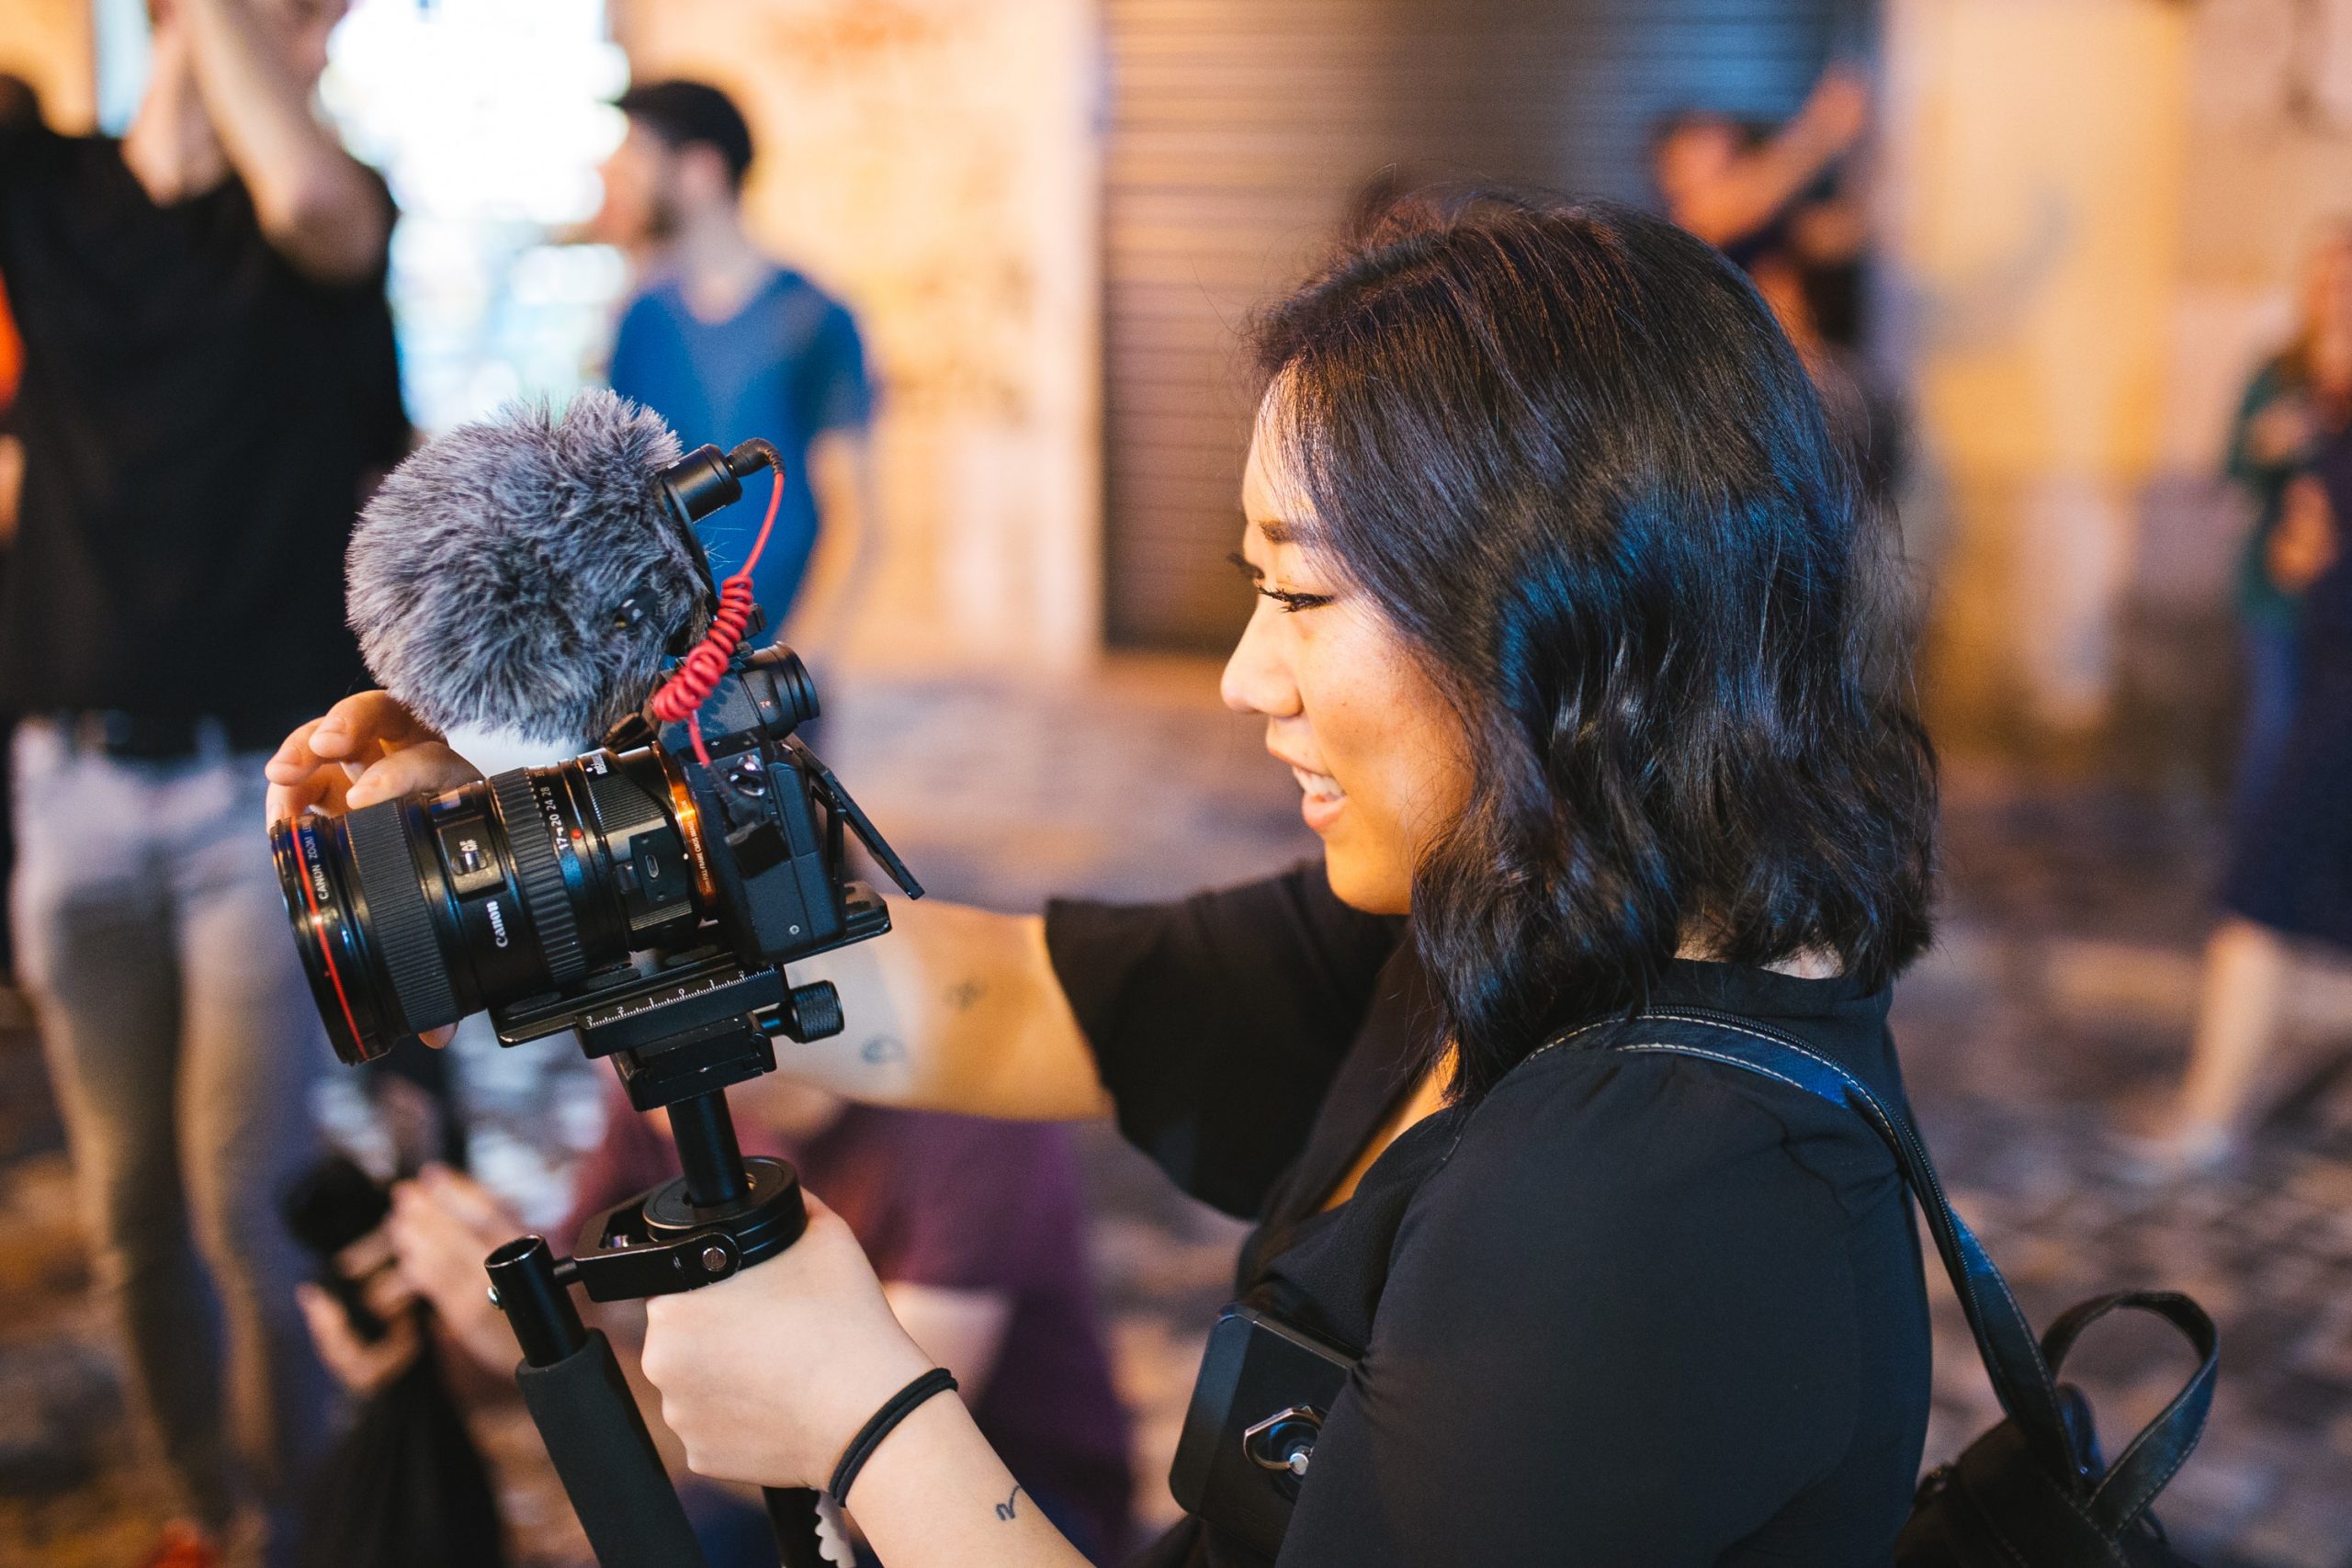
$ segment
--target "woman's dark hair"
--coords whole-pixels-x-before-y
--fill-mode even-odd
[[[1817,952],[1867,989],[1886,983],[1928,942],[1935,807],[1934,756],[1911,705],[1881,529],[1833,443],[1807,373],[1748,282],[1714,250],[1666,222],[1623,207],[1474,192],[1404,199],[1258,326],[1259,360],[1272,389],[1263,432],[1315,510],[1305,547],[1381,608],[1457,710],[1469,739],[1473,795],[1415,868],[1412,929],[1440,998],[1442,1036],[1458,1045],[1457,1092],[1480,1095],[1565,1020],[1634,1008],[1687,939],[1721,960],[1757,966]]]

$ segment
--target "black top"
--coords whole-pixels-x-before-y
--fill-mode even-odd
[[[62,137],[28,120],[0,128],[0,262],[26,348],[16,426],[27,448],[19,534],[0,626],[0,705],[20,711],[115,709],[165,720],[212,713],[229,721],[240,745],[266,745],[367,680],[343,612],[343,551],[368,477],[400,460],[408,444],[382,273],[342,288],[311,282],[267,243],[242,181],[159,208],[131,174],[113,139]]]
[[[1476,1104],[1442,1109],[1398,1136],[1338,1209],[1320,1202],[1410,1086],[1429,1029],[1429,985],[1400,923],[1348,910],[1312,864],[1263,883],[1152,908],[1058,902],[1047,911],[1048,948],[1129,1138],[1191,1193],[1262,1222],[1241,1258],[1241,1294],[1363,1358],[1322,1434],[1280,1562],[1299,1568],[1435,1568],[1510,1563],[1884,1565],[1908,1506],[1924,1443],[1930,1335],[1919,1256],[1903,1182],[1885,1146],[1860,1118],[1759,1076],[1675,1055],[1611,1054],[1572,1043],[1534,1055]],[[1894,1106],[1903,1101],[1883,993],[1728,965],[1675,963],[1654,998],[1763,1021],[1848,1067]],[[1141,1560],[1151,1564],[1244,1565],[1250,1556],[1189,1519]]]

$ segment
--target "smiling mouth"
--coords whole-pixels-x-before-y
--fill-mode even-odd
[[[1294,764],[1291,770],[1306,795],[1311,800],[1325,802],[1336,802],[1344,798],[1345,792],[1330,775],[1309,772]]]

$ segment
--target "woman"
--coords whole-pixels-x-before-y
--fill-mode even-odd
[[[1267,319],[1260,338],[1268,381],[1248,468],[1241,569],[1261,600],[1223,677],[1227,703],[1266,718],[1269,751],[1294,770],[1324,863],[1164,907],[1057,903],[1039,919],[915,903],[891,937],[826,959],[853,1027],[842,1040],[784,1049],[784,1068],[856,1098],[1035,1119],[1108,1114],[1186,1190],[1261,1222],[1238,1270],[1249,1303],[1362,1359],[1325,1424],[1280,1557],[1283,1564],[1886,1562],[1916,1478],[1928,1401],[1928,1310],[1903,1185],[1863,1123],[1781,1084],[1686,1059],[1546,1045],[1566,1029],[1667,1001],[1769,1022],[1899,1099],[1886,987],[1927,938],[1933,762],[1877,635],[1870,540],[1803,368],[1746,280],[1703,243],[1639,213],[1484,196],[1400,209]],[[897,1327],[845,1228],[813,1200],[810,1231],[788,1254],[717,1287],[652,1302],[645,1364],[697,1470],[766,1484],[822,1485],[867,1417],[930,1364]],[[892,1566],[1076,1563],[950,1397],[918,1404],[859,1471],[844,1502]],[[296,736],[273,767],[298,808],[316,768],[406,736],[376,698]],[[430,745],[381,761],[350,787],[359,803],[464,775]],[[1212,1521],[1189,1518],[1145,1559],[1164,1565],[1255,1562]]]
[[[2178,1092],[2152,1133],[2125,1137],[2142,1172],[2165,1179],[2218,1168],[2238,1155],[2258,1077],[2275,1038],[2290,967],[2290,935],[2352,942],[2342,918],[2315,914],[2341,875],[2317,836],[2344,816],[2333,787],[2342,776],[2313,761],[2328,753],[2311,739],[2332,727],[2331,694],[2305,698],[2306,666],[2317,657],[2322,684],[2340,691],[2351,652],[2324,610],[2316,633],[2305,627],[2304,601],[2335,557],[2336,526],[2329,487],[2343,487],[2347,427],[2352,427],[2352,225],[2338,223],[2314,246],[2305,275],[2301,322],[2293,342],[2258,368],[2245,390],[2230,432],[2225,468],[2252,505],[2253,524],[2241,554],[2237,584],[2247,682],[2245,720],[2230,813],[2231,843],[2221,919],[2208,941],[2189,1060]],[[2307,733],[2289,780],[2280,777],[2297,728]]]
[[[2245,390],[2230,429],[2225,463],[2227,476],[2244,491],[2254,516],[2237,567],[2237,593],[2247,672],[2246,713],[2233,797],[2233,822],[2242,828],[2267,788],[2283,743],[2296,690],[2298,606],[2304,583],[2281,579],[2273,560],[2273,542],[2287,520],[2292,482],[2308,469],[2326,441],[2352,423],[2352,227],[2339,224],[2322,236],[2306,266],[2301,324],[2292,342],[2261,366]]]

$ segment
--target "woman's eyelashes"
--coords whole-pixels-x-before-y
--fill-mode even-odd
[[[1238,552],[1227,557],[1249,581],[1253,592],[1275,603],[1286,613],[1294,614],[1303,610],[1317,608],[1330,604],[1334,596],[1330,594],[1304,592],[1281,590],[1267,585],[1261,570]]]

